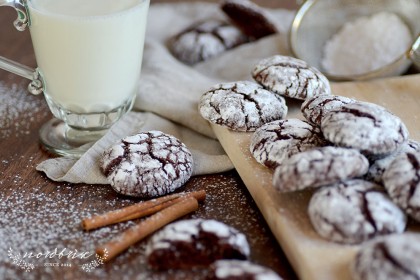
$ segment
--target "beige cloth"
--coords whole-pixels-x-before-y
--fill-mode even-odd
[[[44,161],[37,166],[37,170],[42,171],[52,180],[75,183],[104,184],[108,183],[104,175],[100,172],[98,163],[100,156],[104,150],[123,137],[150,130],[159,130],[172,135],[183,141],[193,154],[194,162],[194,175],[218,173],[232,169],[232,164],[214,135],[209,124],[199,114],[197,108],[200,97],[209,87],[224,81],[251,80],[250,73],[253,65],[260,59],[276,54],[288,54],[287,39],[287,32],[293,16],[292,12],[284,10],[269,10],[270,14],[277,24],[280,34],[263,38],[256,42],[246,44],[226,52],[215,58],[198,64],[192,67],[185,65],[174,58],[169,52],[166,46],[167,39],[194,22],[209,18],[224,18],[224,14],[220,10],[217,4],[207,3],[185,3],[169,4],[155,4],[150,7],[139,93],[134,106],[134,110],[115,124],[105,136],[96,143],[78,160],[63,158],[55,158]]]

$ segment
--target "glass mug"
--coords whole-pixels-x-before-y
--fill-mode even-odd
[[[32,80],[28,87],[29,92],[36,94],[43,93],[50,109],[55,118],[43,125],[40,130],[40,140],[47,149],[55,153],[71,157],[79,157],[89,148],[89,144],[100,138],[107,130],[112,125],[131,109],[138,89],[138,84],[142,60],[149,0],[4,0],[0,0],[0,6],[11,6],[16,9],[18,17],[14,23],[15,27],[21,31],[29,27],[38,67],[35,70],[0,56],[0,68]]]

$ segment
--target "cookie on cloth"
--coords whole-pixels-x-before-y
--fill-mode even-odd
[[[175,36],[168,41],[168,46],[173,55],[181,61],[187,64],[192,65],[209,59],[237,46],[249,41],[249,38],[236,27],[226,22],[213,19],[209,19],[204,21],[196,23],[192,25]]]
[[[363,246],[357,254],[351,265],[352,276],[354,280],[367,280],[390,279],[409,279],[411,280],[420,279],[420,234],[416,233],[406,233],[387,236],[375,239]]]
[[[256,4],[250,1],[246,0],[226,0],[221,3],[221,8],[223,11],[231,20],[236,26],[252,39],[258,39],[272,34],[279,33],[274,23],[270,20],[270,16],[260,7]]]
[[[297,119],[287,119],[283,120],[278,120],[265,124],[256,130],[251,138],[250,151],[256,161],[270,168],[274,168],[286,159],[295,154],[301,152],[317,147],[326,145],[326,142],[318,128],[305,121]]]
[[[109,181],[114,190],[121,194],[131,196],[143,198],[149,198],[164,195],[172,192],[183,185],[191,176],[193,169],[193,159],[191,153],[184,144],[174,137],[159,131],[150,131],[124,138],[104,152],[101,159],[101,169]]]
[[[395,152],[385,157],[377,159],[372,160],[367,174],[366,173],[365,179],[368,180],[379,183],[383,183],[382,177],[384,172],[395,159],[395,158],[403,153],[412,152],[420,152],[420,143],[414,140],[408,140],[404,145]]]
[[[339,108],[332,110],[323,117],[321,124],[321,129],[326,139],[339,146],[354,148],[369,156],[385,156],[395,151],[403,145],[408,139],[408,131],[405,125],[399,118],[380,106],[375,104],[364,102],[358,102],[344,105]]]
[[[276,55],[264,59],[258,62],[252,71],[252,77],[265,88],[272,91],[287,97],[303,100],[322,94],[331,94],[330,84],[327,78],[319,71],[315,68],[310,66],[302,60],[287,56]]]
[[[402,233],[406,226],[406,217],[400,208],[393,203],[379,185],[371,182],[358,179],[354,179],[323,187],[314,194],[311,199],[308,208],[308,213],[312,224],[317,233],[324,238],[331,241],[348,244],[357,244],[378,236],[395,233]]]
[[[345,180],[361,176],[367,172],[369,164],[367,159],[361,153],[354,149],[350,149],[338,147],[327,146],[313,149],[293,155],[288,159],[282,162],[275,170],[273,177],[273,184],[274,188],[282,192],[296,191],[308,188],[314,188],[336,183]]]
[[[182,220],[168,225],[158,232],[153,235],[146,248],[146,255],[148,263],[152,268],[160,270],[169,269],[182,269],[207,266],[219,259],[239,259],[244,260],[248,258],[250,254],[250,248],[245,235],[234,228],[215,220],[192,219],[188,220]]]
[[[281,280],[283,279],[270,269],[253,263],[249,261],[231,260],[219,260],[212,264],[210,273],[206,280],[240,280],[244,279],[251,280]]]
[[[419,222],[420,220],[420,152],[406,152],[401,154],[395,158],[385,171],[383,175],[383,183],[389,195],[395,203],[403,209],[410,217]]]
[[[332,95],[327,94],[325,95],[318,95],[307,99],[302,103],[301,107],[301,111],[306,120],[316,125],[320,126],[323,118],[326,114],[332,110],[337,109],[347,104],[356,102],[356,100],[346,97],[342,96]]]
[[[224,83],[216,85],[203,94],[200,100],[199,107],[199,111],[202,117],[213,123],[227,127],[232,130],[241,131],[254,131],[265,123],[284,118],[288,111],[284,98],[265,89],[256,83],[248,81],[237,81],[239,82]]]

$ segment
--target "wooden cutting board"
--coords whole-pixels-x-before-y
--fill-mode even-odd
[[[214,131],[233,163],[270,227],[301,280],[309,280],[319,279],[326,280],[347,280],[351,279],[349,267],[351,261],[358,249],[358,246],[342,245],[329,242],[322,239],[313,230],[306,212],[308,202],[313,191],[304,191],[284,194],[276,192],[272,187],[272,171],[256,162],[249,152],[249,148],[251,133],[234,132],[217,125],[213,125]],[[401,77],[384,79],[366,82],[358,82],[336,83],[332,84],[333,94],[341,95],[382,105],[401,118],[409,129],[411,139],[420,141],[420,74]],[[289,108],[288,118],[303,118],[300,112],[301,102],[287,100]],[[420,227],[411,224],[408,231],[420,231]]]

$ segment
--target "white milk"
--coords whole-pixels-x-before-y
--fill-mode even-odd
[[[87,113],[108,111],[116,108],[134,97],[137,92],[142,57],[149,0],[32,0],[28,3],[31,22],[30,30],[38,66],[45,80],[46,88],[46,97],[62,108],[77,113]]]

